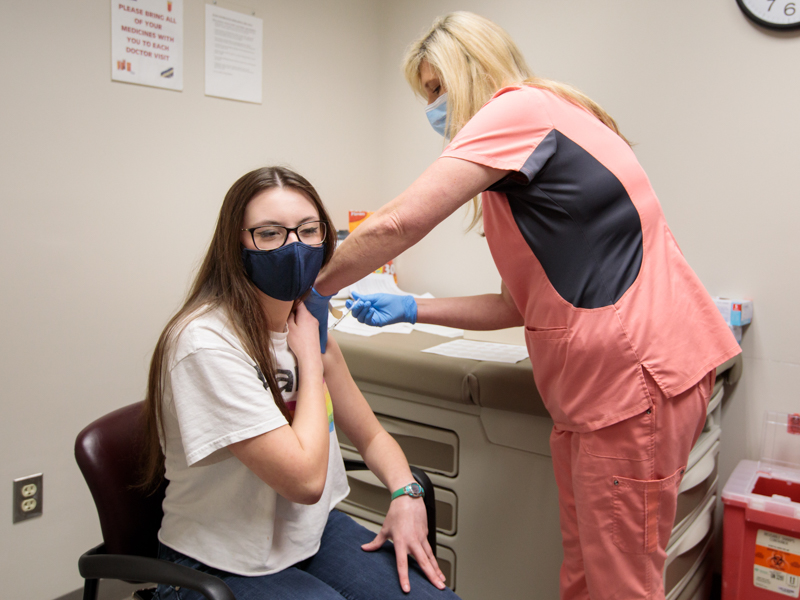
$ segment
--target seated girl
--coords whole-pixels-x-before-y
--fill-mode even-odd
[[[414,481],[402,450],[379,423],[349,373],[336,340],[328,340],[326,353],[321,354],[319,324],[300,301],[334,251],[335,229],[315,190],[302,176],[282,167],[256,169],[240,178],[226,193],[213,238],[186,302],[162,332],[151,362],[146,407],[148,446],[147,484],[154,486],[165,476],[168,481],[159,536],[161,558],[217,575],[227,583],[238,600],[278,598],[326,599],[457,598],[443,583],[444,578],[428,545],[424,501],[402,490]],[[398,493],[377,536],[333,508],[349,491],[334,426],[334,419],[387,489]],[[189,589],[160,585],[156,594],[161,600],[201,598]]]

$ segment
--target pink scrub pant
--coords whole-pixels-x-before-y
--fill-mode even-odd
[[[560,517],[564,554],[560,575],[560,600],[615,600],[664,599],[663,572],[666,556],[665,551],[675,519],[678,489],[692,448],[703,429],[708,401],[713,388],[716,373],[713,369],[699,383],[677,397],[665,398],[646,370],[645,377],[652,402],[651,408],[639,415],[595,431],[579,433],[554,429],[550,440],[556,480],[559,490]]]

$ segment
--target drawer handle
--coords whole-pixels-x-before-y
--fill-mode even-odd
[[[695,521],[681,536],[675,544],[668,550],[665,568],[679,556],[687,552],[696,546],[703,540],[710,530],[712,526],[712,513],[714,505],[716,501],[716,497],[714,494]]]
[[[717,407],[721,402],[724,396],[724,388],[720,386],[720,389],[715,393],[713,393],[707,407],[707,415],[711,415],[711,414]]]
[[[716,444],[705,456],[686,473],[679,487],[679,493],[682,493],[697,486],[708,478],[715,468],[717,451]]]

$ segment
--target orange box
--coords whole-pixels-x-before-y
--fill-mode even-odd
[[[370,216],[373,214],[373,211],[354,211],[350,210],[348,220],[349,228],[349,232],[351,233]],[[382,273],[391,274],[393,277],[396,284],[397,282],[397,277],[393,260],[391,260],[373,272],[381,274]]]
[[[356,228],[359,225],[371,215],[374,213],[371,211],[349,211],[349,232],[352,233]]]

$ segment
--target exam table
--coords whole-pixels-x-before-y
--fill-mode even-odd
[[[445,357],[420,351],[445,342],[447,338],[417,331],[407,334],[382,333],[368,338],[334,331],[353,377],[386,430],[398,440],[410,463],[425,470],[435,486],[437,514],[437,559],[450,585],[464,600],[558,598],[559,571],[562,558],[557,492],[548,443],[552,422],[535,387],[530,360],[509,364]],[[713,512],[716,504],[721,402],[728,386],[740,378],[742,364],[740,355],[719,368],[704,432],[691,454],[680,492],[675,527],[669,544],[665,580],[668,600],[695,600],[707,597],[712,571],[710,551],[714,542]],[[389,497],[379,480],[369,472],[348,473],[351,493],[338,507],[372,530],[377,531],[388,508]],[[337,431],[344,456],[357,459],[356,449],[341,431]]]

